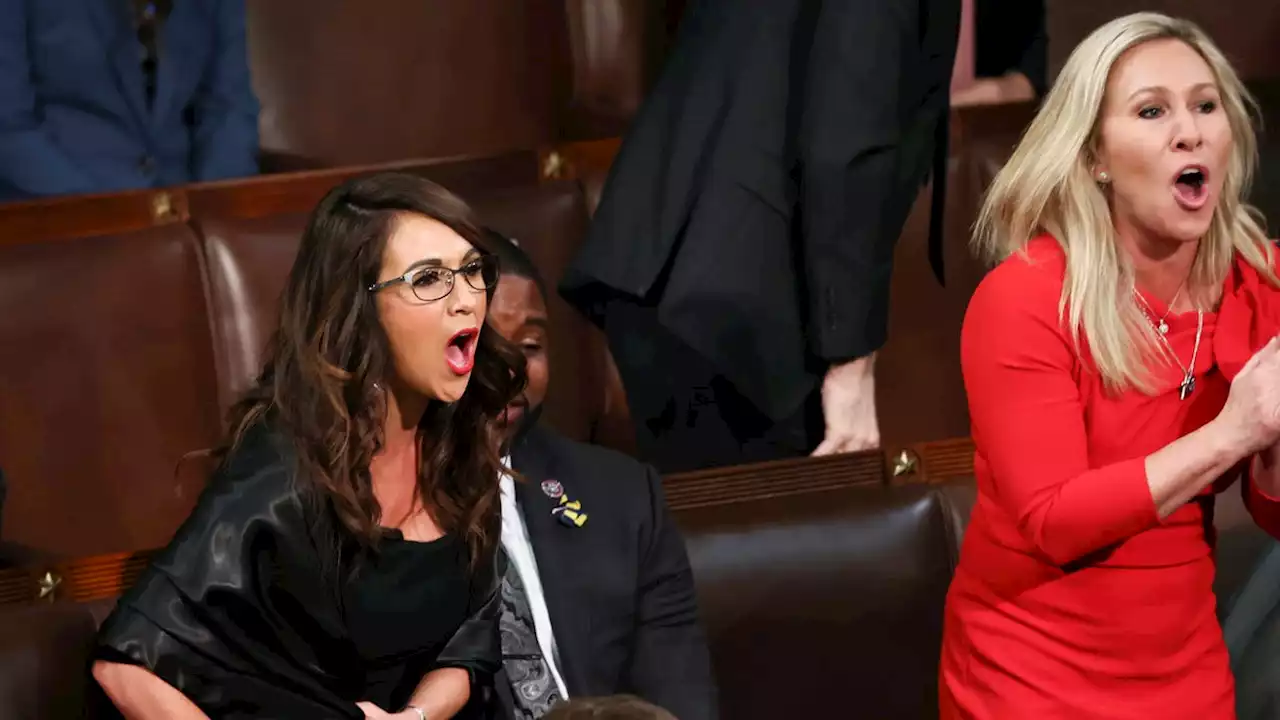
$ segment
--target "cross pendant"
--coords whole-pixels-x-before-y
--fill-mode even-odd
[[[1195,391],[1195,378],[1189,372],[1184,378],[1179,388],[1179,400],[1185,400]]]

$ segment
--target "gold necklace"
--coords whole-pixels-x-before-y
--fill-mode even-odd
[[[1149,305],[1135,287],[1133,291],[1144,308],[1144,317],[1153,328],[1157,330],[1157,336],[1183,372],[1183,379],[1179,386],[1179,400],[1185,400],[1194,392],[1196,385],[1194,374],[1198,352],[1201,344],[1203,325],[1203,310],[1197,308],[1197,327],[1193,351],[1189,365],[1184,366],[1166,337],[1168,327],[1163,318],[1157,323]],[[1170,313],[1166,312],[1165,317]]]
[[[1165,313],[1152,325],[1161,336],[1167,335],[1169,328],[1166,320],[1180,296],[1182,291],[1185,286],[1185,281],[1178,289],[1174,296],[1169,302]],[[1154,318],[1154,311],[1146,300],[1134,285],[1133,292],[1143,306],[1149,318]]]

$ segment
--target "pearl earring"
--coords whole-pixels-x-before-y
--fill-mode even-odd
[[[1108,183],[1110,179],[1109,173],[1105,171],[1098,172],[1097,178],[1098,182],[1104,184]]]

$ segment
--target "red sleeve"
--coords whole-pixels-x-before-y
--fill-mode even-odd
[[[1016,256],[991,272],[972,297],[962,329],[961,359],[976,447],[990,471],[994,500],[1007,512],[1030,543],[1054,564],[1064,565],[1158,524],[1157,510],[1149,490],[1143,457],[1094,469],[1089,464],[1083,405],[1074,372],[1075,353],[1059,321],[1058,304],[1061,287],[1061,263],[1030,263]]]
[[[1255,522],[1266,532],[1276,538],[1280,540],[1280,498],[1273,497],[1264,492],[1253,479],[1253,462],[1249,466],[1249,472],[1242,488],[1245,504]]]

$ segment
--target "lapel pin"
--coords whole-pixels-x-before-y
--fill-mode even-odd
[[[561,494],[559,504],[551,512],[563,526],[570,527],[581,527],[585,525],[588,519],[588,514],[582,511],[582,506],[580,501],[571,501],[567,497]]]
[[[541,481],[541,490],[549,497],[553,499],[563,498],[564,494],[564,488],[559,481],[552,479]]]

